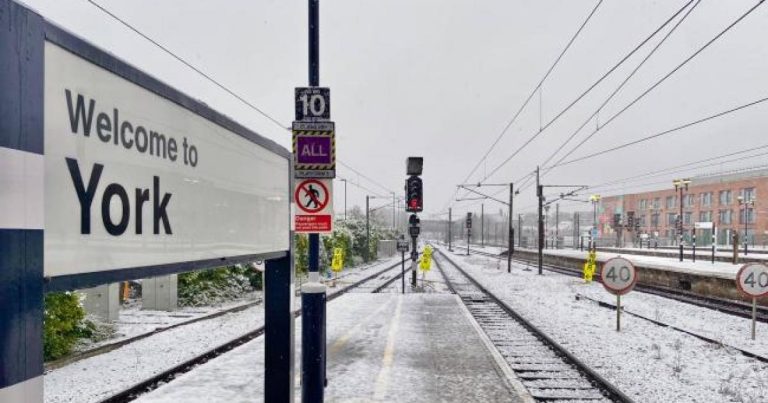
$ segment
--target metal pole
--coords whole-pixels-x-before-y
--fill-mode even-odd
[[[449,208],[449,217],[448,238],[448,250],[452,252],[452,228],[453,224],[452,219],[452,208]]]
[[[344,221],[348,220],[347,219],[347,180],[345,179],[341,179],[344,183]]]
[[[370,196],[366,195],[366,235],[365,256],[365,260],[370,262],[370,232],[369,215],[370,217],[369,202]]]
[[[395,194],[396,193],[392,192],[393,201],[392,206],[392,227],[394,232],[396,228],[396,216],[395,218],[396,212],[395,208],[396,206],[396,199]]]
[[[484,247],[484,237],[485,233],[484,228],[484,203],[481,203],[481,247]]]
[[[507,235],[508,247],[507,259],[508,267],[508,273],[511,273],[511,258],[514,252],[514,239],[513,216],[513,207],[514,187],[513,183],[510,183],[509,201],[508,226],[508,237]]]
[[[405,252],[403,249],[402,254],[401,276],[402,292],[404,295],[405,291],[405,273],[404,275],[405,267]]]
[[[695,264],[696,258],[696,238],[695,229],[696,228],[692,229],[692,260]]]
[[[679,221],[680,219],[679,226],[680,224],[678,231],[679,237],[679,261],[682,262],[684,258],[683,241],[683,188],[681,184],[680,188],[680,210]]]
[[[619,332],[620,330],[620,318],[621,306],[621,302],[620,295],[617,295],[617,307],[616,326],[616,331]]]
[[[756,299],[754,296],[752,299],[752,318],[751,335],[751,339],[755,341],[756,333]]]
[[[302,286],[302,402],[320,403],[324,402],[324,388],[327,383],[325,368],[325,355],[326,351],[325,340],[326,287],[319,280],[319,234],[313,232],[309,237],[309,281]],[[309,85],[314,87],[319,86],[319,0],[308,0],[308,37]]]
[[[538,274],[541,275],[543,274],[543,253],[544,231],[543,225],[544,225],[542,213],[543,209],[543,188],[540,182],[540,177],[539,175],[540,171],[537,165],[536,175],[536,179],[538,202]]]
[[[556,203],[555,227],[555,229],[554,249],[558,248],[559,228],[559,203]]]
[[[413,236],[412,239],[412,243],[411,262],[411,266],[412,274],[411,283],[414,288],[417,283],[416,262],[418,258],[417,237]]]
[[[746,256],[748,253],[748,238],[747,231],[748,233],[747,224],[747,204],[745,199],[744,204],[744,229],[745,227],[744,236],[744,255]]]
[[[592,251],[596,251],[596,242],[595,235],[597,227],[597,220],[596,215],[597,205],[597,201],[593,201],[593,227],[590,232],[590,248]]]
[[[712,230],[712,244],[711,248],[712,250],[711,263],[714,264],[715,262],[716,247],[717,239],[717,231],[716,233],[717,228],[713,223]]]

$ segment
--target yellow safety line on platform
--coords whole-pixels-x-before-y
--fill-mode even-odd
[[[374,394],[374,399],[379,400],[383,399],[386,393],[389,381],[389,375],[394,357],[395,341],[397,335],[402,307],[402,295],[398,296],[398,301],[394,316],[391,322],[387,338],[387,343],[382,360],[382,368],[379,373],[377,379]]]
[[[378,318],[381,311],[390,306],[387,304],[382,304],[380,307],[370,314],[366,316],[365,320],[360,321],[347,332],[336,340],[331,346],[328,350],[328,358],[332,357],[339,352],[354,334],[358,333],[363,326],[368,324],[372,319]]]

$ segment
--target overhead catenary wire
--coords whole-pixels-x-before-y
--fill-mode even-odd
[[[593,8],[590,13],[570,39],[553,63],[548,69],[544,75],[528,96],[524,102],[499,134],[495,140],[482,157],[462,182],[466,183],[487,158],[490,153],[506,133],[535,95],[541,88],[546,80],[558,64],[562,58],[577,38],[594,15],[604,0],[600,0]]]
[[[697,7],[701,2],[701,0],[697,0],[695,4],[690,8],[686,12],[652,49],[630,73],[609,95],[581,125],[563,142],[548,157],[545,161],[539,165],[545,166],[591,121],[594,119],[597,121],[600,112],[625,86],[645,64],[667,40]],[[601,126],[598,121],[597,125],[598,131]]]
[[[675,133],[687,128],[715,119],[758,105],[764,102],[768,101],[768,97],[764,97],[756,100],[700,119],[651,135],[612,147],[599,151],[580,157],[565,161],[556,164],[549,167],[550,170],[577,162],[593,158],[629,147],[664,136]]]
[[[657,81],[637,97],[616,113],[609,118],[606,122],[590,134],[559,159],[553,165],[557,165],[574,152],[622,114],[628,110],[643,98],[676,73],[710,46],[721,38],[765,2],[765,0],[759,0],[756,4],[749,9],[716,35],[699,48],[692,54]]]
[[[578,29],[571,37],[566,45],[538,83],[530,93],[523,103],[501,131],[488,149],[462,182],[466,183],[483,163],[507,132],[538,91],[539,93],[545,81],[554,70],[565,54],[581,33],[603,2],[603,0],[599,0],[587,17],[582,23]],[[457,188],[451,198],[455,198],[459,191]],[[453,205],[452,199],[447,205]]]
[[[643,40],[591,85],[542,127],[500,164],[484,177],[482,181],[485,181],[498,171],[516,156],[536,138],[540,135],[579,102],[610,75],[630,58],[670,23],[682,13],[695,0],[691,0],[684,5]]]
[[[282,123],[275,118],[222,83],[172,51],[168,48],[109,10],[93,0],[86,0],[91,4],[116,21],[152,44],[164,52],[189,68],[213,84],[258,113],[283,130],[290,131],[291,127]],[[339,163],[365,179],[390,193],[393,192],[389,189],[340,160],[338,160]]]

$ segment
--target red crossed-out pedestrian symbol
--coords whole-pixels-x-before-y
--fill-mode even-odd
[[[328,204],[330,198],[328,189],[320,180],[310,179],[301,182],[295,191],[294,199],[299,208],[303,211],[309,213],[316,213],[323,210]]]

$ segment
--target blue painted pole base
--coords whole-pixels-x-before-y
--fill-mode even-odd
[[[322,403],[324,399],[324,389],[326,382],[325,366],[326,354],[326,333],[325,329],[326,317],[326,287],[318,282],[309,282],[302,285],[302,366],[301,370],[302,402],[307,403]]]

